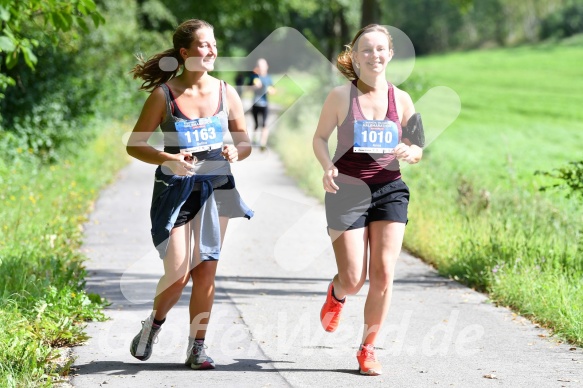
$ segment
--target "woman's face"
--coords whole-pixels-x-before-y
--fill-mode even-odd
[[[393,54],[392,50],[389,47],[389,39],[385,33],[378,31],[372,31],[361,35],[357,42],[357,48],[353,57],[353,62],[356,68],[362,73],[384,73],[385,69]]]
[[[181,49],[181,54],[185,60],[185,67],[190,71],[212,71],[214,68],[214,63],[217,56],[217,48],[213,30],[209,28],[202,28],[196,31],[196,36],[189,49]]]

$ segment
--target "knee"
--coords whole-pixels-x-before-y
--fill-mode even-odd
[[[369,274],[370,282],[370,289],[375,291],[382,292],[386,292],[392,285],[394,277],[394,273],[387,271],[377,271]]]
[[[206,288],[213,287],[215,280],[215,271],[211,269],[200,268],[196,268],[191,271],[191,275],[194,283],[197,287]]]
[[[348,294],[353,295],[359,292],[366,280],[360,276],[355,274],[342,274],[338,273],[338,279],[343,290]]]
[[[165,289],[170,292],[181,293],[188,283],[190,277],[184,276],[179,279],[173,282],[169,285]]]

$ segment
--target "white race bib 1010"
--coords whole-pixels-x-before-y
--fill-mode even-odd
[[[354,146],[353,151],[356,153],[392,153],[399,142],[399,133],[398,128],[395,122],[388,120],[356,120],[354,124]]]

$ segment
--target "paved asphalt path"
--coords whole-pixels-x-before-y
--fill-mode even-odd
[[[218,369],[210,371],[194,371],[183,365],[188,335],[188,286],[180,301],[168,315],[151,358],[143,363],[129,355],[129,343],[149,313],[156,283],[162,273],[162,264],[151,243],[149,213],[154,166],[135,161],[120,172],[116,182],[103,191],[86,226],[83,250],[89,258],[87,288],[108,298],[112,304],[106,311],[109,321],[88,324],[87,331],[91,338],[84,346],[76,347],[72,385],[79,387],[331,387],[379,386],[404,387],[583,387],[583,351],[549,338],[549,333],[505,308],[495,307],[486,296],[440,276],[428,265],[403,251],[398,262],[391,309],[378,344],[378,355],[386,372],[378,378],[358,375],[355,355],[360,338],[362,315],[367,286],[357,295],[348,298],[339,330],[333,334],[325,333],[319,324],[319,313],[329,281],[335,273],[335,262],[326,231],[323,206],[301,192],[284,172],[284,167],[275,153],[256,149],[249,159],[234,164],[233,169],[241,195],[256,214],[252,220],[237,219],[230,222],[217,276],[215,304],[207,338],[208,352],[215,360]],[[415,220],[410,221],[408,228],[415,228]]]

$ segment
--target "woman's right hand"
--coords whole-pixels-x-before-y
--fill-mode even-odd
[[[338,169],[332,164],[325,170],[323,178],[323,186],[326,192],[333,193],[335,194],[339,188],[335,183],[334,178],[338,176]]]
[[[172,160],[167,161],[162,164],[171,170],[174,175],[185,176],[194,176],[194,166],[192,156],[193,155],[188,153],[186,154],[181,153],[179,154],[174,154]]]

